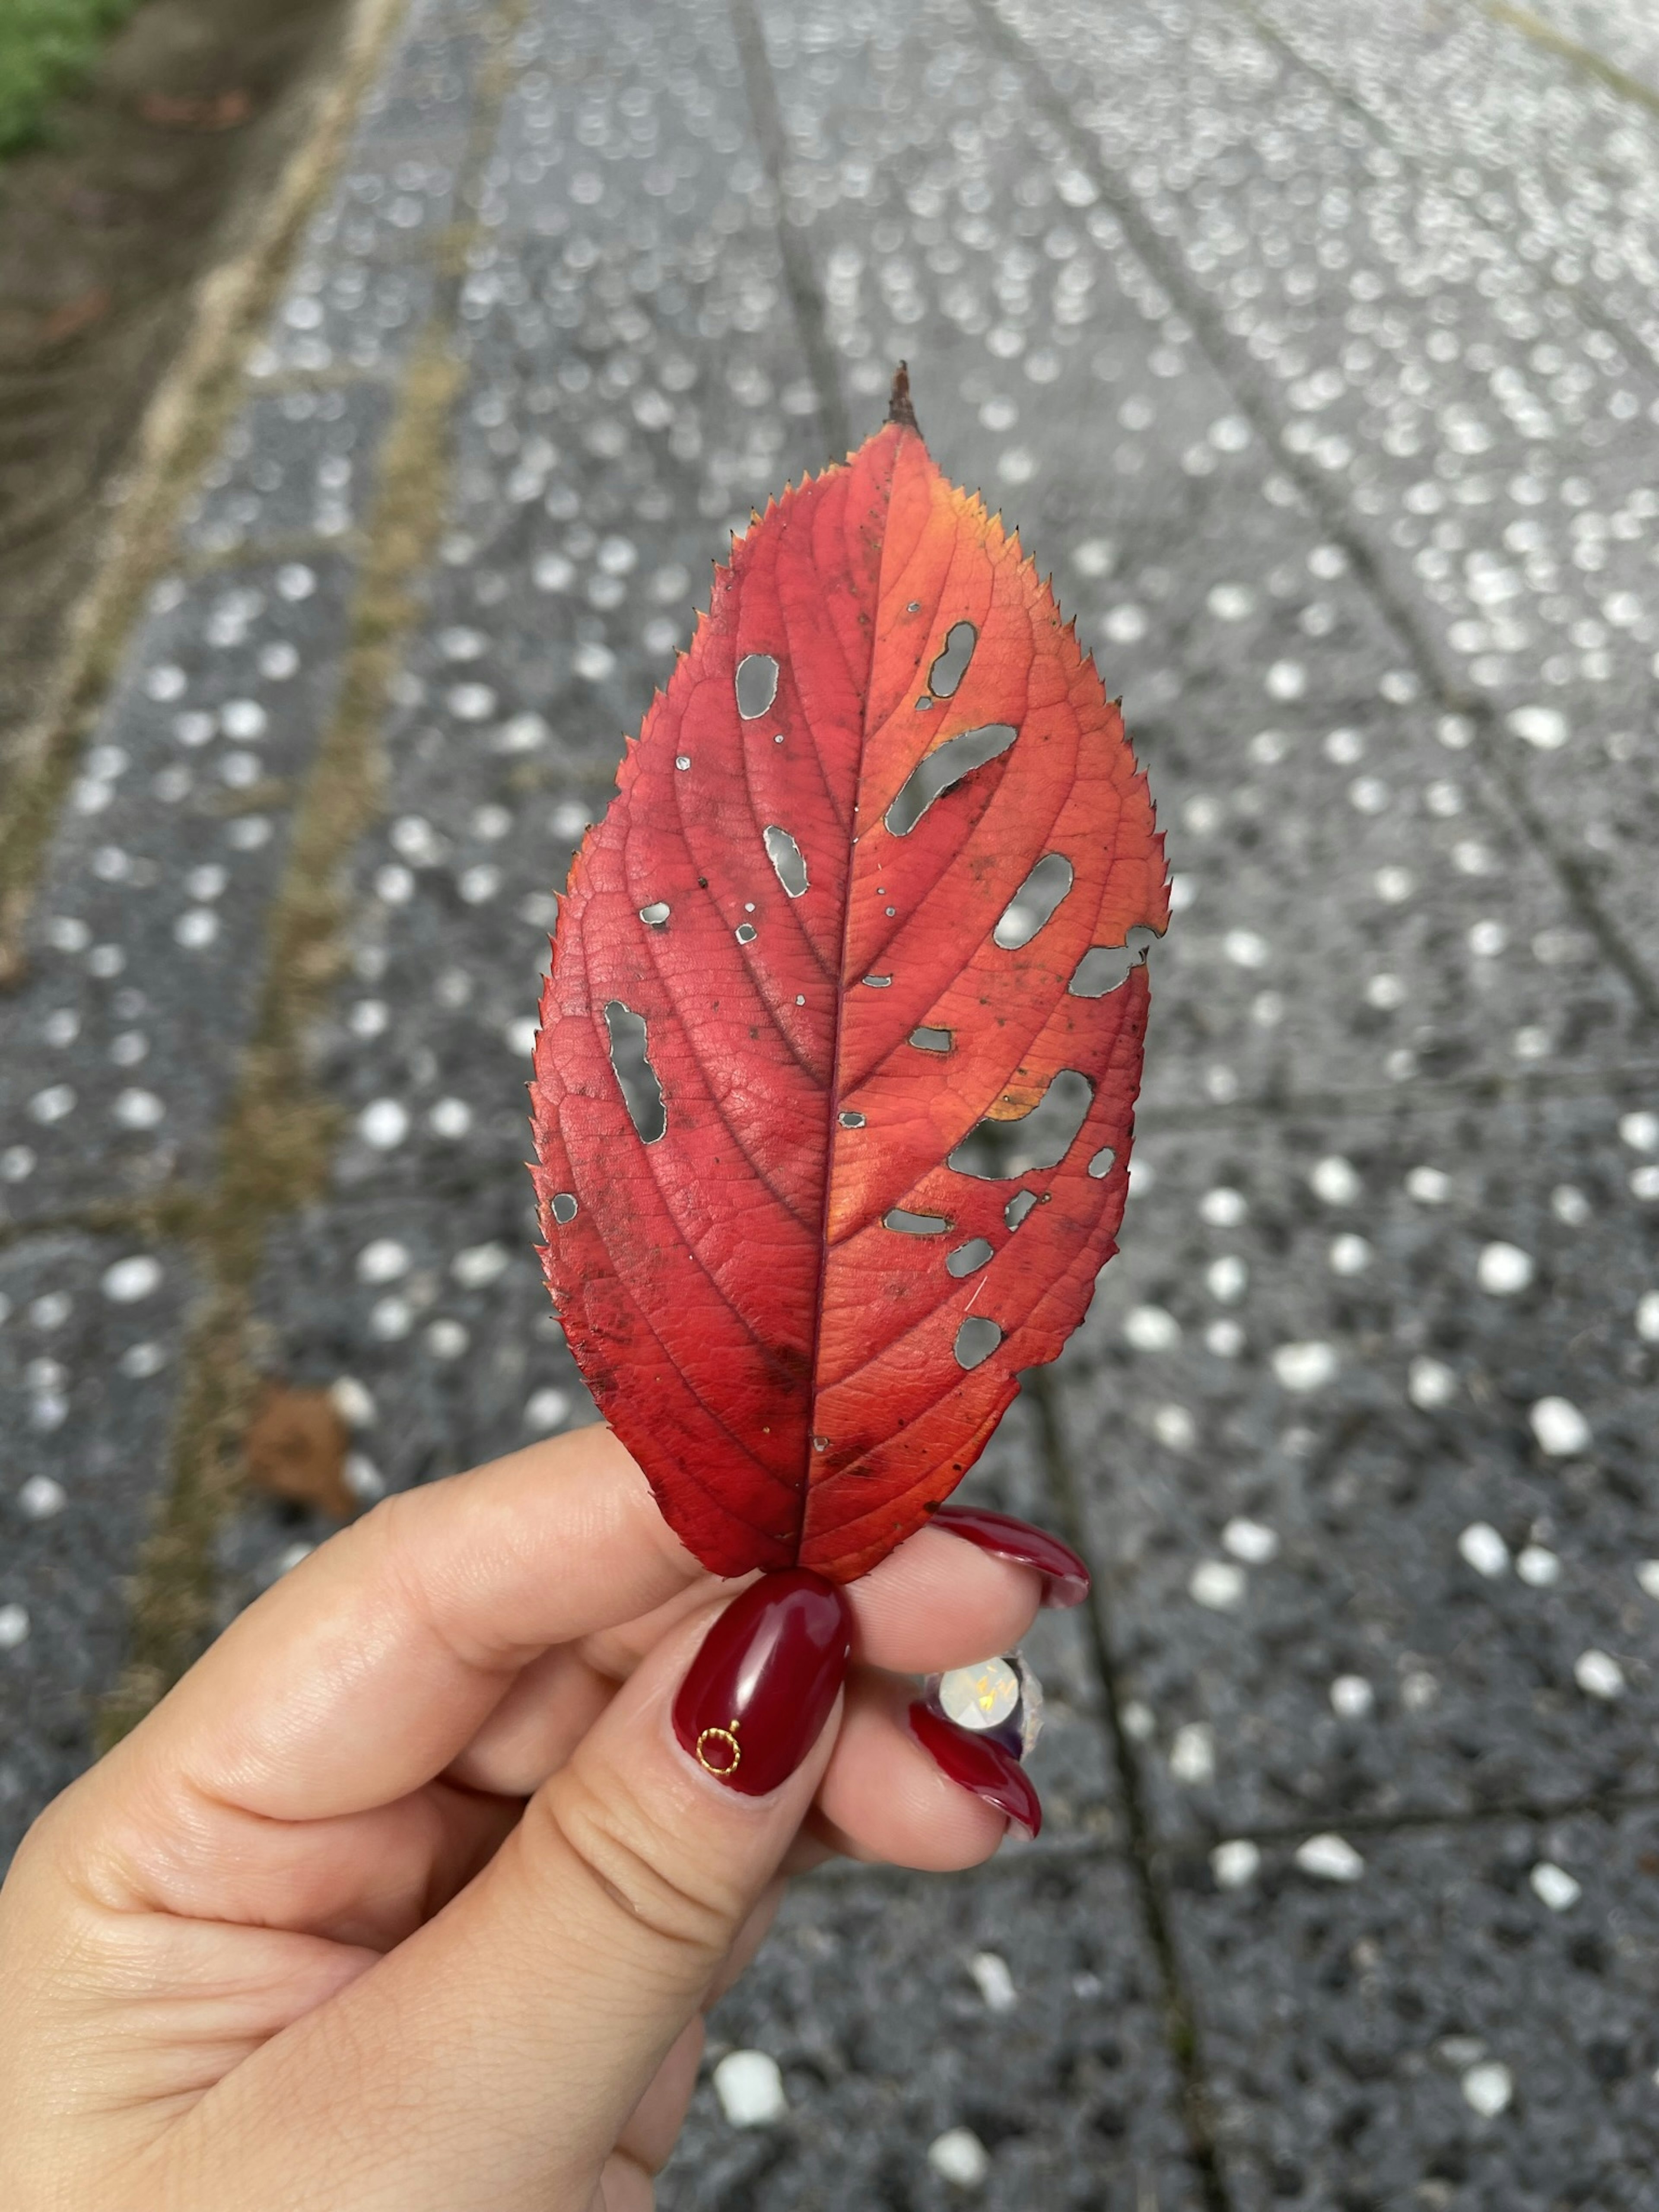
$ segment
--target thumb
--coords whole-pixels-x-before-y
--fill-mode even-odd
[[[219,2085],[251,2094],[256,2129],[274,2113],[305,2160],[314,2144],[333,2145],[326,2180],[337,2190],[340,2143],[364,2152],[356,2194],[317,2199],[398,2212],[538,2212],[587,2205],[618,2133],[710,1984],[803,1820],[832,1747],[834,1712],[850,1656],[852,1611],[840,1589],[802,1570],[763,1577],[717,1615],[702,1614],[662,1643],[638,1668],[568,1763],[538,1790],[495,1860],[444,1911],[341,1994]],[[283,2078],[254,2081],[269,2059]]]

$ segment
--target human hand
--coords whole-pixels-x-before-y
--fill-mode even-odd
[[[909,1674],[943,1671],[1015,1644],[1064,1550],[1018,1523],[927,1528],[842,1595],[809,1577],[739,1597],[702,1571],[665,1527],[635,1464],[606,1429],[592,1428],[386,1502],[311,1556],[240,1617],[141,1726],[49,1808],[25,1839],[0,1896],[0,2202],[27,2212],[645,2212],[696,2079],[702,2014],[757,1947],[787,1874],[833,1852],[939,1869],[974,1865],[994,1851],[1022,1782],[966,1737],[968,1790],[948,1779],[906,1726]],[[854,1663],[842,1692],[848,1626]]]

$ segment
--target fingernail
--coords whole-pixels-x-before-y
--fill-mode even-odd
[[[1042,1813],[1037,1792],[1018,1762],[1005,1749],[986,1737],[963,1730],[920,1700],[910,1706],[907,1718],[912,1734],[951,1781],[971,1791],[1020,1826],[1033,1839],[1041,1831]]]
[[[1081,1557],[1058,1539],[1023,1520],[987,1510],[967,1507],[943,1507],[931,1516],[930,1524],[960,1538],[994,1555],[1035,1570],[1042,1577],[1044,1607],[1066,1609],[1085,1601],[1092,1585],[1089,1570]]]
[[[672,1719],[678,1741],[704,1770],[738,1793],[757,1797],[770,1792],[795,1771],[820,1735],[845,1677],[851,1651],[852,1611],[841,1588],[809,1571],[793,1570],[765,1575],[734,1601],[712,1626],[675,1700]]]

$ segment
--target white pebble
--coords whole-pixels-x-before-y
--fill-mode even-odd
[[[1451,1178],[1444,1170],[1425,1165],[1420,1165],[1409,1170],[1405,1179],[1405,1187],[1409,1196],[1419,1203],[1433,1205],[1444,1204],[1450,1195]]]
[[[1257,1844],[1249,1839],[1239,1838],[1225,1841],[1217,1845],[1210,1853],[1210,1865],[1218,1887],[1226,1891],[1248,1887],[1259,1873],[1261,1854]]]
[[[425,1333],[424,1342],[428,1352],[436,1358],[448,1360],[460,1358],[469,1347],[470,1334],[463,1323],[450,1318],[441,1318],[430,1323]]]
[[[1534,1278],[1535,1265],[1528,1254],[1511,1243],[1499,1241],[1489,1243],[1480,1252],[1477,1264],[1477,1279],[1482,1290],[1493,1296],[1511,1296],[1528,1287]]]
[[[1434,1410],[1447,1404],[1455,1394],[1457,1384],[1454,1370],[1443,1363],[1425,1355],[1413,1358],[1407,1372],[1407,1395],[1412,1403],[1421,1410]]]
[[[1659,1559],[1650,1559],[1639,1562],[1635,1569],[1636,1577],[1639,1586],[1650,1598],[1659,1601]]]
[[[119,1127],[137,1130],[143,1130],[155,1127],[165,1116],[166,1109],[163,1101],[150,1091],[132,1086],[122,1091],[112,1103],[112,1116]]]
[[[1158,1407],[1152,1414],[1151,1427],[1155,1438],[1167,1449],[1180,1452],[1190,1451],[1197,1442],[1197,1429],[1192,1416],[1186,1407],[1172,1404]]]
[[[616,665],[616,655],[601,642],[591,641],[579,646],[572,656],[572,666],[574,672],[586,681],[601,682],[612,672]]]
[[[1308,1838],[1294,1853],[1296,1864],[1305,1873],[1322,1880],[1345,1884],[1358,1881],[1364,1871],[1364,1863],[1360,1854],[1345,1838],[1334,1833],[1328,1832]]]
[[[123,1376],[133,1379],[149,1379],[161,1372],[167,1363],[167,1353],[164,1346],[152,1341],[143,1341],[131,1346],[121,1356],[118,1363],[118,1370]]]
[[[1243,1349],[1245,1340],[1243,1330],[1240,1324],[1231,1320],[1218,1320],[1209,1324],[1204,1332],[1204,1340],[1206,1346],[1215,1356],[1230,1358],[1237,1357]]]
[[[429,1111],[428,1122],[434,1133],[444,1139],[454,1140],[465,1136],[471,1127],[472,1115],[471,1107],[459,1098],[446,1097],[437,1102]]]
[[[1468,1565],[1486,1578],[1498,1578],[1508,1571],[1510,1562],[1509,1547],[1498,1532],[1489,1524],[1479,1522],[1466,1527],[1458,1538],[1458,1552]]]
[[[1375,1693],[1371,1684],[1364,1677],[1345,1674],[1334,1679],[1329,1687],[1329,1699],[1334,1711],[1343,1719],[1362,1719],[1370,1716],[1375,1707]]]
[[[67,1502],[67,1495],[61,1485],[49,1476],[38,1474],[27,1479],[17,1493],[18,1507],[26,1517],[32,1521],[42,1521],[52,1517],[63,1510]]]
[[[1005,1960],[994,1953],[982,1952],[973,1954],[969,1962],[969,1971],[988,2009],[994,2012],[1003,2012],[1012,2008],[1017,2002],[1017,1994],[1010,1970]]]
[[[1323,1387],[1334,1378],[1339,1367],[1335,1349],[1327,1342],[1315,1341],[1278,1346],[1271,1354],[1273,1370],[1282,1388],[1299,1393],[1310,1392]]]
[[[1580,1688],[1587,1694],[1603,1701],[1613,1701],[1622,1696],[1626,1686],[1625,1675],[1618,1662],[1609,1655],[1592,1648],[1581,1654],[1574,1663],[1574,1677]]]
[[[1532,705],[1515,709],[1507,716],[1508,726],[1512,733],[1534,747],[1544,750],[1556,750],[1565,744],[1569,735],[1569,726],[1565,716],[1557,709],[1540,705]]]
[[[409,1334],[414,1322],[413,1310],[406,1299],[394,1295],[383,1297],[375,1302],[369,1313],[369,1326],[372,1333],[382,1341],[399,1341]]]
[[[483,1287],[495,1281],[509,1264],[511,1255],[507,1246],[497,1241],[459,1250],[451,1261],[451,1274],[464,1288],[472,1289]]]
[[[373,1241],[361,1250],[356,1259],[356,1268],[358,1279],[366,1284],[380,1285],[396,1280],[407,1272],[411,1263],[410,1255],[406,1247],[394,1239],[382,1238]]]
[[[1215,1773],[1214,1730],[1206,1723],[1192,1722],[1177,1729],[1170,1745],[1170,1765],[1172,1776],[1178,1782],[1188,1786],[1204,1786],[1213,1780]]]
[[[1570,1873],[1551,1862],[1540,1861],[1530,1870],[1529,1881],[1534,1893],[1552,1911],[1561,1912],[1570,1909],[1582,1896],[1581,1885]]]
[[[1269,948],[1266,939],[1255,932],[1243,928],[1235,928],[1225,932],[1222,940],[1222,949],[1225,957],[1235,964],[1250,969],[1260,969],[1269,958]]]
[[[1222,1560],[1203,1560],[1194,1570],[1188,1586],[1193,1600],[1210,1609],[1220,1611],[1236,1610],[1243,1601],[1249,1587],[1246,1574],[1241,1567]]]
[[[1659,1150],[1659,1114],[1649,1109],[1628,1112],[1620,1117],[1618,1126],[1620,1137],[1625,1144],[1633,1149],[1650,1152]]]
[[[1237,1226],[1244,1219],[1248,1212],[1248,1203],[1241,1193],[1231,1187],[1214,1187],[1204,1194],[1200,1201],[1198,1210],[1202,1219],[1210,1225],[1222,1227]],[[1137,1162],[1135,1172],[1140,1171]]]
[[[0,1651],[14,1650],[24,1641],[29,1632],[29,1617],[25,1608],[19,1603],[9,1603],[0,1607]]]
[[[1159,1352],[1171,1349],[1179,1343],[1182,1333],[1179,1322],[1165,1309],[1153,1305],[1140,1305],[1131,1310],[1125,1316],[1122,1331],[1127,1342],[1137,1351]]]
[[[1247,1517],[1235,1516],[1223,1528],[1222,1537],[1223,1547],[1236,1558],[1249,1565],[1265,1565],[1275,1558],[1280,1547],[1279,1534],[1271,1527]]]
[[[343,1471],[344,1482],[352,1497],[363,1505],[371,1504],[385,1495],[386,1486],[384,1478],[373,1461],[359,1451],[346,1455]]]
[[[1462,2077],[1461,2087],[1466,2101],[1481,2118],[1495,2118],[1507,2109],[1513,2098],[1513,2081],[1509,2069],[1500,2062],[1486,2061],[1470,2068]]]
[[[358,1129],[362,1139],[374,1149],[391,1150],[401,1144],[408,1133],[410,1118],[406,1109],[399,1101],[382,1097],[368,1105],[359,1116]]]
[[[929,2165],[944,2179],[963,2190],[975,2190],[981,2187],[989,2172],[989,2156],[983,2144],[971,2130],[963,2126],[947,2130],[930,2143],[927,2154]]]
[[[550,1433],[562,1425],[570,1412],[570,1401],[567,1392],[554,1387],[546,1387],[534,1392],[526,1404],[523,1418],[525,1426],[538,1434]]]
[[[331,1407],[349,1430],[357,1430],[373,1425],[377,1419],[377,1408],[372,1395],[360,1381],[349,1376],[338,1376],[330,1386],[328,1395]]]
[[[1528,1545],[1521,1551],[1516,1560],[1516,1569],[1518,1577],[1531,1588],[1551,1588],[1560,1579],[1561,1564],[1558,1555],[1539,1545]]]
[[[1326,1205],[1346,1206],[1355,1203],[1363,1192],[1360,1178],[1351,1163],[1340,1156],[1332,1155],[1320,1160],[1310,1173],[1309,1180],[1315,1193]]]
[[[1357,1275],[1369,1267],[1372,1255],[1371,1247],[1363,1237],[1349,1232],[1334,1238],[1329,1249],[1328,1261],[1333,1272],[1346,1276]]]
[[[1224,1255],[1212,1261],[1206,1269],[1206,1285],[1211,1295],[1220,1303],[1236,1303],[1243,1297],[1248,1285],[1249,1273],[1247,1263],[1237,1255]]]
[[[1529,1421],[1540,1449],[1551,1456],[1571,1456],[1589,1449],[1593,1438],[1589,1425],[1577,1407],[1562,1396],[1547,1396],[1535,1402],[1529,1411]]]
[[[160,1262],[149,1255],[136,1255],[117,1262],[105,1272],[100,1285],[104,1295],[115,1304],[132,1304],[150,1296],[161,1284],[163,1272]]]
[[[742,2050],[728,2053],[714,2066],[712,2082],[726,2119],[734,2127],[748,2128],[774,2125],[787,2115],[787,2103],[780,2069],[771,2056],[757,2051]]]

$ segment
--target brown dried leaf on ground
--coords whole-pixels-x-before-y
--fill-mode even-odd
[[[137,102],[141,120],[163,129],[217,132],[236,128],[249,120],[253,105],[246,89],[230,88],[206,97],[178,96],[161,92],[144,93]]]
[[[246,1433],[244,1451],[249,1482],[269,1495],[311,1508],[342,1522],[352,1518],[359,1506],[345,1479],[349,1431],[325,1391],[301,1390],[274,1382],[269,1385]]]

